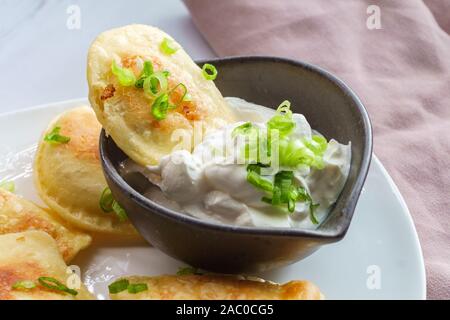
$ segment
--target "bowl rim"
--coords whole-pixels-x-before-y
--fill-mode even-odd
[[[112,138],[107,136],[105,130],[101,131],[99,144],[100,158],[104,172],[123,193],[127,195],[129,199],[136,202],[145,209],[145,214],[157,214],[166,218],[198,228],[204,228],[216,231],[255,235],[313,238],[319,240],[330,242],[338,241],[344,237],[351,223],[355,208],[370,166],[373,146],[372,128],[370,119],[367,111],[360,99],[352,89],[343,81],[335,75],[316,65],[296,60],[279,57],[254,55],[256,56],[232,56],[221,58],[203,59],[195,60],[197,64],[209,63],[246,62],[272,62],[292,65],[315,73],[336,85],[341,90],[354,102],[363,121],[362,123],[365,135],[361,166],[354,183],[347,198],[347,203],[341,211],[346,210],[346,214],[334,230],[292,228],[284,227],[254,227],[231,225],[203,221],[185,214],[167,208],[147,198],[131,187],[122,177],[116,169],[106,152],[107,140]]]

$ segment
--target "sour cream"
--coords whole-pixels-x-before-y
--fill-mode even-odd
[[[233,142],[232,132],[234,128],[246,122],[251,122],[262,130],[266,130],[266,123],[274,114],[274,110],[236,98],[225,98],[228,103],[236,112],[241,121],[208,134],[194,149],[192,153],[184,150],[177,150],[162,158],[159,165],[143,168],[129,162],[124,165],[124,170],[128,172],[138,171],[143,174],[152,182],[145,193],[148,198],[172,209],[205,221],[242,226],[288,227],[314,229],[319,225],[311,222],[308,203],[296,202],[295,211],[291,213],[260,200],[266,194],[252,185],[247,180],[246,164],[238,162],[240,148],[232,148]],[[336,201],[343,188],[349,173],[351,158],[350,141],[346,146],[331,139],[323,157],[325,165],[323,169],[300,168],[293,170],[296,183],[302,186],[309,192],[314,203],[319,204],[315,215],[320,224],[327,216],[331,207]],[[314,132],[303,115],[293,113],[293,119],[296,125],[293,134],[297,139],[310,138]],[[273,180],[273,175],[267,175],[266,179]]]

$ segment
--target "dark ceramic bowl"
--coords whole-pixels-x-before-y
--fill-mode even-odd
[[[219,74],[215,82],[224,96],[235,96],[266,106],[277,106],[285,99],[292,101],[293,111],[304,114],[313,128],[325,135],[328,139],[333,138],[343,143],[351,141],[352,155],[351,167],[348,179],[341,194],[326,220],[315,230],[306,230],[290,228],[266,228],[223,225],[201,221],[161,206],[143,196],[135,182],[125,179],[118,172],[119,163],[128,157],[116,145],[113,140],[102,132],[100,139],[100,153],[105,176],[115,198],[125,208],[132,223],[147,241],[157,248],[169,255],[196,267],[219,272],[249,272],[265,270],[286,265],[306,257],[325,244],[336,242],[343,238],[350,225],[354,210],[369,168],[372,150],[372,137],[370,121],[367,113],[361,102],[348,86],[327,71],[302,62],[272,57],[235,57],[206,61],[199,61],[199,66],[208,61],[217,67]]]

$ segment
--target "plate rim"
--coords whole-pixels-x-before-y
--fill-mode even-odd
[[[402,213],[408,221],[413,230],[413,240],[420,262],[420,277],[418,280],[421,292],[420,295],[420,299],[425,300],[427,299],[427,282],[425,262],[422,248],[415,224],[410,211],[405,200],[402,195],[398,187],[378,157],[377,157],[373,151],[372,156],[371,166],[378,167],[381,173],[386,180],[389,186],[391,187],[396,199],[399,201]],[[15,116],[21,114],[59,106],[69,107],[69,105],[84,104],[89,104],[87,97],[83,98],[77,98],[41,104],[16,110],[0,113],[0,118],[4,118],[10,116]]]
[[[425,262],[422,248],[416,227],[410,211],[398,187],[378,157],[373,152],[372,157],[372,164],[376,164],[379,168],[384,177],[393,191],[395,196],[399,201],[403,213],[411,226],[413,230],[414,240],[414,244],[417,250],[416,251],[418,254],[420,262],[420,280],[421,298],[419,299],[426,300],[427,298],[427,292],[426,271]]]

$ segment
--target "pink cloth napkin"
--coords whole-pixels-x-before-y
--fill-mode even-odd
[[[239,55],[274,55],[303,60],[323,67],[335,73],[354,89],[363,101],[370,114],[374,129],[375,152],[380,158],[399,187],[407,202],[418,231],[426,262],[428,290],[428,299],[450,299],[450,79],[450,0],[391,0],[387,1],[363,0],[334,1],[328,0],[301,1],[295,0],[185,0],[195,23],[218,56]],[[380,10],[381,29],[368,30],[367,19],[374,14],[371,4],[377,5]]]

